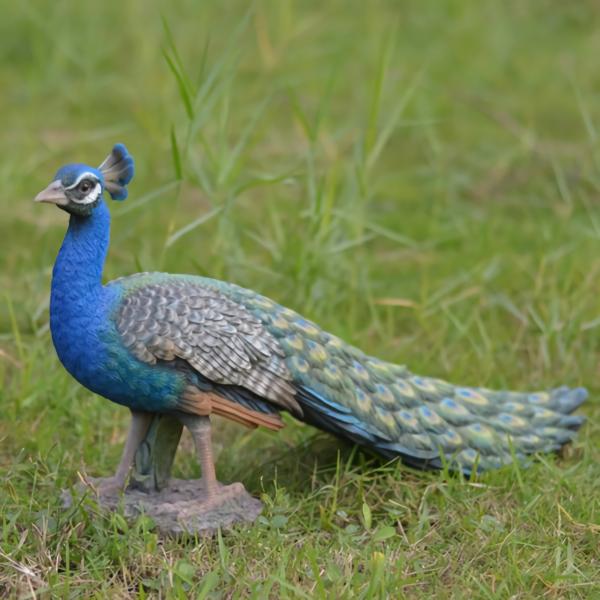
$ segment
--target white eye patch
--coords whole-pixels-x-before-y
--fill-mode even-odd
[[[73,198],[72,199],[75,203],[84,205],[93,203],[97,200],[101,192],[101,187],[100,183],[96,183],[95,187],[91,191],[88,195],[81,199]]]
[[[87,172],[83,172],[83,173],[79,175],[75,181],[69,186],[65,188],[65,190],[69,190],[73,189],[78,186],[79,183],[85,178],[94,179],[95,181],[96,177],[93,173]]]
[[[88,194],[83,197],[78,197],[73,193],[69,194],[70,199],[77,204],[84,205],[90,204],[96,201],[100,196],[102,189],[100,183],[96,182],[95,186],[91,190]],[[73,184],[65,188],[66,192],[76,189],[82,180],[87,179],[94,181],[98,180],[93,173],[85,172],[80,174]]]

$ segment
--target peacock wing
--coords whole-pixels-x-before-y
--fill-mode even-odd
[[[155,364],[159,361],[183,360],[194,370],[215,384],[241,387],[281,408],[302,416],[302,410],[295,398],[296,392],[291,375],[285,363],[285,355],[278,342],[267,330],[259,319],[244,306],[224,294],[217,288],[203,284],[200,279],[158,275],[154,281],[147,276],[130,282],[119,281],[126,290],[114,320],[124,344],[135,357],[146,363]]]

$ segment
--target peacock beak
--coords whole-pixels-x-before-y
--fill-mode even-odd
[[[56,179],[35,197],[34,202],[42,202],[53,203],[59,206],[63,206],[69,203],[64,191],[61,181]]]

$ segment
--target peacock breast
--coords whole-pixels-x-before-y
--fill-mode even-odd
[[[65,368],[77,381],[90,390],[112,401],[135,410],[143,410],[155,412],[166,412],[173,409],[186,384],[183,374],[163,365],[153,365],[139,361],[124,345],[113,319],[121,301],[122,293],[120,286],[112,284],[103,287],[97,297],[86,302],[78,298],[69,298],[67,293],[54,293],[51,298],[50,319],[52,338],[58,357]]]

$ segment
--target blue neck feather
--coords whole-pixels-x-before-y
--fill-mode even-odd
[[[51,296],[51,317],[57,301],[66,294],[69,298],[89,299],[91,303],[102,291],[102,273],[109,243],[110,231],[110,213],[102,200],[89,217],[71,216],[68,229],[54,266],[53,272]],[[93,304],[86,307],[93,308]]]
[[[88,352],[94,350],[98,359],[101,358],[102,345],[100,334],[107,321],[107,310],[114,300],[102,285],[102,272],[109,242],[110,226],[110,215],[105,203],[101,202],[88,217],[71,216],[68,229],[53,269],[50,303],[50,324],[53,341],[58,355],[65,368],[77,379],[88,387],[92,387],[100,365],[91,366]]]

